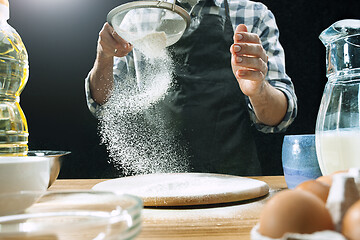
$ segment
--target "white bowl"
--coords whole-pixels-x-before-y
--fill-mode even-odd
[[[21,157],[0,157],[0,193],[7,193],[21,191],[45,191],[49,185],[50,173],[50,161],[48,158],[40,157],[27,157],[25,156]]]
[[[50,187],[58,177],[64,156],[70,154],[70,152],[66,151],[58,151],[41,150],[37,151],[29,151],[27,155],[32,158],[34,157],[39,158],[39,157],[48,159],[49,161],[50,171],[50,175],[48,185],[48,187]]]
[[[69,153],[68,152],[44,151],[29,151],[28,156],[8,156],[0,157],[0,215],[17,213],[22,211],[31,205],[55,180],[59,174],[61,162],[61,157]]]
[[[70,152],[56,151],[29,151],[27,156],[16,156],[0,157],[0,193],[22,191],[44,191],[55,181],[59,173],[60,169],[62,157]]]

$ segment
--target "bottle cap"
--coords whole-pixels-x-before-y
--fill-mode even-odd
[[[9,18],[9,1],[7,0],[0,0],[0,19],[3,19],[8,20]]]

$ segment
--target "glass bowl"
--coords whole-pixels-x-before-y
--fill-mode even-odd
[[[141,229],[141,222],[142,200],[136,196],[120,194],[111,192],[95,191],[90,190],[88,191],[72,191],[46,192],[34,205],[29,208],[22,214],[4,216],[0,217],[0,239],[32,239],[83,240],[99,240],[120,239],[118,240],[132,239],[138,235]]]
[[[21,213],[22,212],[34,204],[44,193],[44,191],[20,191],[18,192],[17,192],[0,193],[0,216],[5,215]]]

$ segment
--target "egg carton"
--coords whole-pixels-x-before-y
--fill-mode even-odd
[[[251,240],[330,240],[347,240],[341,233],[342,220],[346,212],[350,206],[360,199],[360,169],[351,168],[347,173],[340,173],[333,175],[332,183],[326,203],[326,206],[332,218],[334,225],[335,231],[325,230],[327,231],[321,231],[310,234],[287,233],[281,238],[276,239],[264,236],[259,233],[259,222],[251,231]]]
[[[329,230],[317,232],[310,234],[287,233],[281,238],[276,238],[276,239],[268,237],[262,235],[258,232],[259,224],[258,224],[252,229],[251,234],[251,239],[254,240],[331,240],[347,240],[343,235],[335,231],[329,231]]]

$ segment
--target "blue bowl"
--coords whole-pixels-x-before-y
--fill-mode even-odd
[[[295,188],[299,184],[305,181],[318,178],[322,175],[318,162],[316,153],[315,140],[315,134],[308,134],[306,135],[286,135],[284,138],[282,148],[282,162],[285,180],[289,189]]]

